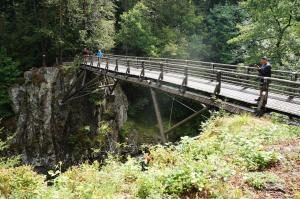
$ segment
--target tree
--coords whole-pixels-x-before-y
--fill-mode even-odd
[[[123,14],[121,22],[121,27],[118,39],[119,42],[123,47],[126,52],[138,53],[139,54],[151,56],[160,56],[182,58],[187,58],[187,50],[188,38],[191,32],[195,32],[199,23],[203,19],[195,14],[196,10],[193,3],[188,0],[154,0],[152,1],[142,1],[138,3],[129,11]]]
[[[11,58],[7,56],[6,51],[2,48],[0,48],[0,118],[4,118],[10,116],[12,113],[10,107],[10,99],[9,95],[8,90],[11,85],[16,82],[17,79],[20,75],[20,71],[18,68],[19,64],[17,62],[13,62]]]
[[[121,27],[120,31],[118,35],[118,39],[122,44],[126,54],[127,54],[129,49],[133,53],[138,55],[142,55],[144,54],[154,56],[156,55],[157,51],[155,47],[157,39],[152,32],[152,26],[150,20],[150,12],[149,8],[145,6],[141,1],[132,9],[125,13],[121,17]]]
[[[237,24],[241,23],[245,18],[244,14],[238,5],[223,4],[219,4],[214,6],[214,8],[210,10],[200,27],[201,31],[193,36],[189,45],[190,52],[191,58],[196,58],[204,60],[217,62],[228,63],[236,63],[240,61],[242,57],[239,51],[240,47],[238,44],[227,44],[227,41],[238,35],[238,31]]]
[[[0,29],[1,33],[0,37],[0,41],[7,50],[8,54],[13,58],[19,60],[21,65],[25,69],[35,66],[41,66],[43,53],[47,56],[48,64],[52,64],[56,57],[71,57],[78,53],[83,46],[87,46],[91,48],[100,48],[110,49],[114,46],[115,26],[115,12],[116,8],[113,1],[101,0],[39,0],[28,0],[24,1],[18,0],[6,1],[0,5],[0,24],[4,20],[5,27]]]
[[[248,20],[244,21],[239,27],[240,31],[240,35],[229,41],[229,43],[242,43],[247,51],[247,61],[252,62],[257,61],[261,55],[265,55],[269,56],[275,65],[283,65],[290,66],[299,64],[299,58],[297,59],[297,53],[299,57],[299,35],[300,34],[296,34],[296,30],[300,25],[296,18],[300,13],[300,2],[297,0],[247,0],[240,3],[240,6],[247,12],[249,16]]]

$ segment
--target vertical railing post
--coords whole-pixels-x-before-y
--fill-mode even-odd
[[[291,81],[297,81],[298,77],[298,73],[297,72],[293,72],[291,77]]]
[[[87,56],[85,55],[83,55],[83,61],[86,66],[87,64]]]
[[[100,61],[100,57],[97,57],[97,62],[98,60],[97,67],[101,68]]]
[[[46,55],[44,53],[42,56],[42,61],[43,63],[42,62],[43,67],[46,67]]]
[[[214,71],[215,67],[214,63],[211,63],[210,65],[212,70]]]
[[[186,84],[187,86],[188,78],[188,67],[186,67],[185,70]]]
[[[93,58],[93,55],[90,55],[90,66],[93,66],[93,60],[94,62]]]
[[[161,80],[162,82],[164,75],[164,71],[163,64],[161,61],[160,66],[160,72],[157,83],[160,87],[161,84]]]
[[[116,65],[114,71],[117,72],[118,72],[118,59],[116,59]]]
[[[216,95],[220,94],[221,88],[221,71],[218,70],[216,76],[216,78],[217,84],[215,88],[214,93]]]
[[[187,85],[188,81],[188,67],[185,67],[184,70],[184,80],[183,78],[182,84],[180,88],[180,92],[184,93],[186,90]]]
[[[126,77],[127,79],[130,73],[130,64],[128,59],[127,62],[127,66],[126,73]]]
[[[291,81],[295,81],[296,82],[298,78],[298,76],[297,72],[292,72],[290,79]],[[295,96],[291,95],[290,94],[289,98],[293,98]],[[289,85],[290,88],[294,88],[292,84]]]
[[[140,82],[141,81],[144,79],[145,73],[145,65],[144,61],[142,61],[141,68],[142,68],[141,71],[139,78]]]
[[[108,59],[106,59],[105,71],[105,75],[108,71],[109,69],[109,63]]]

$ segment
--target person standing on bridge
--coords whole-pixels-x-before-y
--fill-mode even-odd
[[[89,50],[85,47],[82,52],[83,58],[85,63],[86,61],[87,63],[87,59],[89,55]]]
[[[266,91],[269,83],[268,81],[266,85],[266,79],[265,81],[264,77],[271,77],[271,74],[272,66],[269,62],[267,57],[265,56],[260,59],[260,66],[258,65],[256,65],[257,69],[259,73],[259,76],[261,76],[260,85],[260,94],[259,98],[256,99],[256,101],[260,101],[261,97],[262,97],[263,91]]]
[[[96,54],[97,58],[98,56],[99,62],[103,57],[103,53],[101,49],[98,49],[97,53]]]

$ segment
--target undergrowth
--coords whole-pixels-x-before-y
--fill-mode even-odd
[[[158,145],[150,147],[148,156],[152,156],[146,171],[142,171],[141,164],[142,158],[130,158],[123,164],[117,157],[111,156],[103,163],[84,164],[74,167],[63,173],[53,180],[53,186],[46,186],[42,176],[34,173],[30,167],[0,168],[0,191],[2,196],[12,198],[112,198],[179,198],[183,196],[193,194],[199,197],[212,198],[236,198],[251,197],[251,192],[243,190],[233,185],[232,178],[238,174],[245,174],[243,180],[254,188],[261,189],[268,183],[279,181],[277,177],[271,174],[261,174],[266,170],[279,164],[283,158],[281,153],[272,149],[272,145],[281,141],[295,139],[300,136],[300,128],[279,123],[275,123],[268,119],[256,118],[247,115],[237,116],[224,116],[216,115],[203,125],[204,132],[195,139],[184,136],[177,145],[167,144],[166,146]]]

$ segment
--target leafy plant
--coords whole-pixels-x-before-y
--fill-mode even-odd
[[[10,106],[9,87],[17,81],[17,79],[21,74],[21,72],[19,68],[19,63],[12,60],[7,54],[5,49],[1,47],[0,50],[0,117],[4,118],[7,117],[11,116],[13,114],[11,108],[10,110]]]
[[[260,172],[255,172],[251,173],[247,173],[244,177],[245,181],[250,185],[256,189],[260,189],[267,188],[265,187],[269,184],[282,183],[282,182],[279,177],[274,174],[270,173]]]

